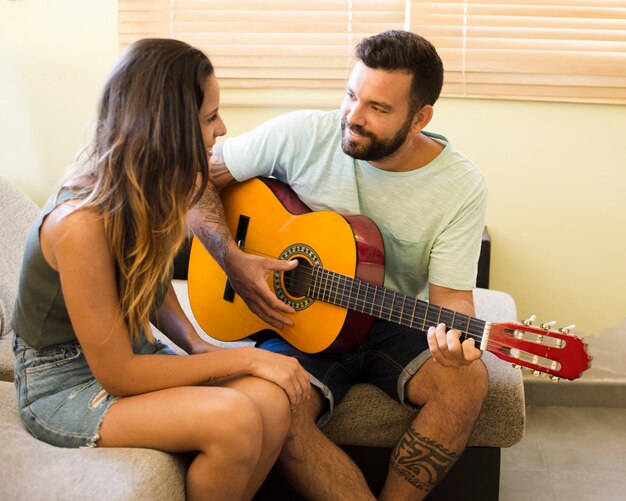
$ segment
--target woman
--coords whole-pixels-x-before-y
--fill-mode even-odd
[[[209,155],[216,139],[227,131],[218,113],[219,85],[207,56],[181,41],[148,38],[130,45],[109,77],[101,96],[94,139],[61,189],[46,206],[27,243],[14,318],[17,390],[21,416],[27,428],[39,439],[61,447],[144,447],[170,452],[198,451],[187,473],[187,499],[251,499],[277,458],[290,421],[290,408],[297,409],[309,395],[308,376],[293,358],[250,347],[223,350],[201,339],[183,313],[170,283],[173,260],[185,237],[188,210],[207,185]],[[190,356],[176,356],[151,336],[150,321]]]

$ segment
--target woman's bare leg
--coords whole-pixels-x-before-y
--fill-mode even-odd
[[[243,483],[242,479],[254,479],[254,484],[259,483],[257,471],[261,460],[268,457],[263,450],[263,428],[262,413],[253,400],[238,389],[209,386],[173,388],[120,399],[108,411],[101,426],[98,447],[145,447],[171,452],[199,451],[187,473],[187,498],[192,501],[196,499],[228,500],[249,499],[252,480]]]
[[[227,382],[223,385],[240,391],[254,401],[260,413],[263,439],[260,457],[255,470],[245,491],[244,499],[251,499],[258,490],[280,454],[290,424],[291,414],[288,400],[283,390],[276,385],[259,378],[249,377],[244,377]]]

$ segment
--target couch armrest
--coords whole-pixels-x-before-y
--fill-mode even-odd
[[[11,347],[12,339],[11,323],[14,303],[17,295],[18,283],[26,238],[40,211],[36,204],[32,201],[20,190],[0,175],[0,256],[3,256],[0,260],[0,381],[13,381],[13,355]]]
[[[24,193],[4,178],[0,176],[0,254],[1,258],[0,263],[0,336],[7,333],[10,328],[13,307],[17,293],[18,280],[23,256],[23,251],[27,235],[40,210],[35,203],[28,198]]]
[[[512,297],[505,292],[489,289],[475,288],[473,294],[475,313],[477,318],[491,322],[509,322],[516,321],[517,317],[516,305]]]

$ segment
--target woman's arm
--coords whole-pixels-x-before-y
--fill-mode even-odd
[[[245,374],[255,375],[273,381],[285,390],[293,407],[300,406],[309,391],[308,376],[295,359],[254,348],[241,348],[215,351],[190,356],[134,355],[121,309],[116,286],[114,261],[109,249],[101,217],[92,209],[81,209],[71,213],[69,204],[63,204],[49,215],[42,227],[41,239],[44,255],[53,268],[59,272],[64,297],[73,328],[84,351],[88,363],[96,378],[109,393],[117,395],[130,395],[172,387],[197,384]],[[300,387],[306,391],[296,392],[295,387]]]
[[[160,331],[178,346],[186,352],[190,354],[195,354],[213,351],[222,349],[221,347],[212,344],[200,337],[193,325],[183,310],[179,302],[172,284],[170,283],[163,303],[157,311],[153,323]]]

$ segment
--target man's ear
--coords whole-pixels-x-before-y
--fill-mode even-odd
[[[419,134],[428,124],[431,120],[433,116],[434,112],[433,106],[427,104],[417,111],[417,113],[415,114],[412,126],[413,132],[415,134]]]

